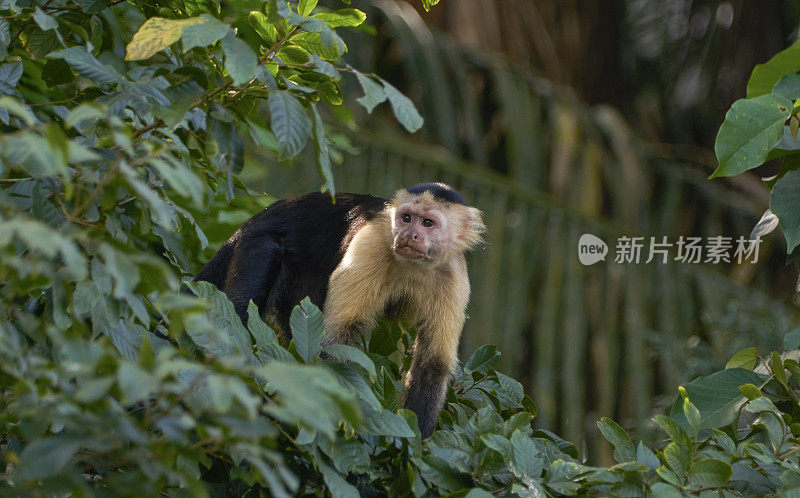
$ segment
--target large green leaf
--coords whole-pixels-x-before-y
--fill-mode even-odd
[[[256,370],[256,376],[261,377],[268,382],[267,387],[272,392],[276,392],[279,396],[276,403],[270,403],[267,407],[267,411],[287,423],[301,424],[318,431],[332,437],[340,421],[344,420],[353,425],[360,425],[361,414],[354,395],[346,390],[333,376],[329,370],[312,365],[304,365],[281,362],[270,362]]]
[[[756,65],[752,72],[747,84],[747,98],[753,98],[770,93],[770,92],[782,76],[789,73],[796,73],[800,68],[800,39],[786,49],[778,53],[765,63]]]
[[[320,463],[319,467],[329,491],[334,498],[359,498],[360,494],[356,488],[350,484],[340,475],[333,469],[324,464]]]
[[[792,102],[784,97],[770,94],[751,99],[741,99],[735,102],[727,113],[716,137],[715,151],[720,165],[710,177],[731,176],[759,166],[764,163],[770,150],[780,142],[784,135],[784,123],[791,113]]]
[[[273,24],[269,22],[268,18],[262,13],[258,11],[251,11],[248,17],[248,21],[250,25],[256,32],[263,39],[267,42],[268,46],[272,46],[276,42],[278,34],[276,29]]]
[[[796,170],[787,172],[774,186],[770,198],[770,209],[778,218],[787,243],[787,253],[791,253],[800,243],[800,170]]]
[[[392,107],[394,113],[399,122],[410,132],[415,132],[422,127],[424,120],[417,110],[412,101],[393,86],[386,81],[382,81],[385,93]]]
[[[527,476],[534,479],[539,477],[544,466],[544,460],[538,456],[539,452],[531,438],[521,431],[517,430],[511,435],[510,442],[513,449],[514,460],[513,460],[516,471],[523,475]]]
[[[223,49],[225,56],[225,67],[233,80],[233,85],[241,85],[246,83],[255,77],[256,68],[258,64],[258,59],[256,55],[246,42],[236,37],[233,32],[229,32],[222,41]]]
[[[733,368],[741,368],[749,370],[753,369],[757,360],[757,348],[745,348],[734,355],[728,362],[725,367],[726,369]]]
[[[465,364],[464,368],[467,372],[478,371],[486,372],[490,368],[499,360],[500,354],[495,346],[491,345],[484,345],[477,349],[470,357]]]
[[[323,41],[321,33],[303,32],[291,37],[290,42],[304,48],[310,52],[314,53],[324,60],[333,61],[339,59],[343,54],[347,52],[347,47],[343,40],[334,33],[332,39]]]
[[[620,463],[636,461],[636,451],[632,441],[626,431],[610,418],[604,417],[597,423],[598,428],[601,432],[607,441],[611,443],[614,448],[614,458]]]
[[[315,7],[317,6],[318,0],[298,0],[298,13],[302,16],[309,16]]]
[[[369,375],[371,380],[376,380],[376,370],[373,362],[364,352],[357,348],[342,344],[330,344],[323,347],[322,351],[341,361],[345,361],[355,363],[364,369]]]
[[[63,59],[79,74],[97,82],[106,83],[120,82],[121,76],[114,68],[101,63],[83,47],[75,46],[55,52],[49,54],[49,57]]]
[[[203,21],[195,24],[190,24],[183,27],[181,38],[183,46],[183,50],[187,51],[195,47],[204,47],[212,43],[225,37],[230,31],[230,26],[218,20],[207,14],[204,14],[198,17]]]
[[[739,390],[740,385],[749,383],[760,385],[760,377],[752,371],[739,368],[731,368],[714,373],[709,376],[696,379],[685,386],[690,400],[699,411],[701,415],[700,429],[720,427],[727,425],[735,421],[741,407],[746,400]],[[678,396],[670,409],[670,417],[686,428],[690,428],[683,412],[683,398]]]
[[[356,99],[370,114],[376,106],[386,100],[387,96],[382,86],[377,83],[369,76],[354,70],[354,72],[365,93],[365,95]]]
[[[278,143],[279,153],[284,157],[292,157],[299,153],[304,146],[308,138],[311,126],[303,106],[296,97],[285,91],[277,91],[269,95],[268,104],[271,115],[271,125],[272,131]]]
[[[292,331],[293,340],[297,351],[300,355],[307,363],[316,358],[321,349],[321,344],[324,338],[324,323],[323,316],[319,309],[311,302],[309,298],[304,298],[299,305],[294,307],[290,317],[290,324]]]
[[[690,478],[696,485],[711,488],[717,488],[726,485],[733,475],[733,471],[729,463],[718,459],[710,458],[705,458],[692,463],[688,471]]]

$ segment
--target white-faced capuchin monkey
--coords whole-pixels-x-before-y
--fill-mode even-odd
[[[411,367],[405,378],[405,407],[416,413],[423,438],[433,432],[443,405],[448,381],[457,364],[457,349],[465,318],[470,289],[464,253],[479,244],[484,227],[480,210],[468,205],[456,190],[442,183],[426,183],[399,190],[391,201],[370,195],[337,194],[334,204],[328,194],[313,193],[276,202],[243,224],[194,279],[211,282],[226,293],[244,323],[247,319],[247,307],[251,299],[265,315],[271,315],[286,337],[290,337],[289,318],[293,307],[307,295],[317,305],[323,304],[326,334],[325,342],[351,344],[362,331],[371,329],[382,315],[404,320],[418,328]]]

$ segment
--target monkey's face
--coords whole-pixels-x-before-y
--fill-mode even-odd
[[[396,194],[390,206],[393,242],[392,248],[396,257],[405,260],[434,265],[444,263],[478,245],[482,240],[480,235],[485,229],[480,211],[473,207],[441,200],[426,191],[421,194],[412,194],[402,188]]]
[[[446,237],[446,218],[441,211],[413,201],[402,204],[399,208],[394,210],[392,223],[393,227],[393,251],[401,258],[419,262],[436,260],[443,247]]]

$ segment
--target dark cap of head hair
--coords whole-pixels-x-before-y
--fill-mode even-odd
[[[438,183],[423,183],[417,184],[406,189],[410,194],[421,194],[425,192],[430,192],[434,198],[447,202],[464,205],[466,205],[465,201],[458,191],[446,184],[436,182]]]

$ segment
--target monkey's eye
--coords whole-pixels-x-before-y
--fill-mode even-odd
[[[410,223],[412,219],[411,215],[407,214],[403,214],[401,218],[404,223]]]
[[[422,221],[422,225],[426,227],[431,227],[435,224],[433,220],[429,219],[425,219]]]

